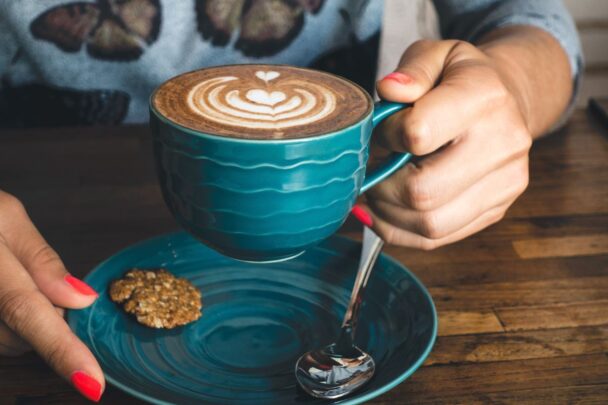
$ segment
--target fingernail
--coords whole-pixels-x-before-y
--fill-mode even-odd
[[[369,227],[373,226],[373,221],[371,215],[367,212],[360,206],[356,205],[352,208],[351,212],[360,222]]]
[[[410,76],[402,73],[397,72],[393,72],[385,76],[382,80],[390,80],[395,81],[403,85],[405,85],[409,84],[414,81],[413,80]]]
[[[65,275],[64,280],[80,293],[84,295],[91,295],[98,296],[98,293],[90,286],[81,280],[71,275]]]
[[[85,373],[81,371],[77,371],[72,374],[70,378],[71,382],[76,389],[86,398],[95,402],[99,402],[102,394],[101,388],[101,384],[93,378]]]

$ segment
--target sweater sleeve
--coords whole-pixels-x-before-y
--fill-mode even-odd
[[[444,37],[464,40],[474,42],[487,33],[497,28],[512,25],[529,25],[542,29],[552,35],[561,45],[568,56],[574,83],[574,90],[570,105],[572,107],[579,88],[580,78],[584,63],[579,38],[574,21],[561,0],[433,0],[438,13],[441,32]]]

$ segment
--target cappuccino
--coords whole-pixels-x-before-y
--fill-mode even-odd
[[[228,137],[254,139],[291,139],[318,136],[345,128],[357,123],[372,111],[372,98],[361,88],[354,83],[330,74],[314,70],[278,65],[232,65],[205,69],[184,74],[170,80],[159,87],[152,97],[152,106],[160,114],[176,124],[199,132]]]

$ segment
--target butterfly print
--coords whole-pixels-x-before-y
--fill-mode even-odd
[[[7,83],[3,83],[3,87],[0,91],[0,128],[21,127],[39,127],[85,125],[110,125],[122,123],[127,113],[130,99],[128,94],[122,91],[116,90],[95,89],[91,90],[79,90],[39,84],[22,85],[13,87]]]
[[[259,57],[274,55],[285,48],[295,39],[302,29],[306,13],[317,14],[322,7],[324,0],[196,0],[195,6],[199,31],[205,40],[210,40],[214,46],[226,46],[230,41],[234,32],[238,30],[238,38],[234,46],[246,56]]]
[[[87,51],[92,57],[105,60],[120,61],[130,61],[139,58],[147,46],[155,42],[159,34],[161,18],[161,8],[158,0],[98,0],[94,3],[78,2],[57,6],[46,11],[37,17],[30,25],[30,31],[35,38],[51,42],[61,49],[66,52],[78,52],[86,44]]]

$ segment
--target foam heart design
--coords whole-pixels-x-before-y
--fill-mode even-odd
[[[278,77],[279,77],[280,73],[275,71],[257,71],[255,75],[260,79],[266,82],[270,81]]]
[[[287,96],[282,92],[278,91],[268,92],[262,89],[255,89],[249,90],[246,94],[246,98],[251,101],[256,103],[261,104],[272,106],[285,100]]]

